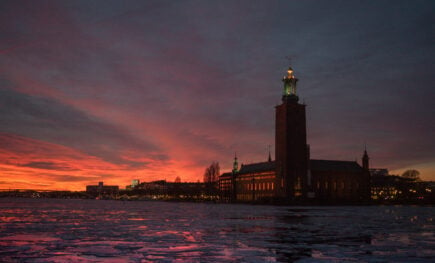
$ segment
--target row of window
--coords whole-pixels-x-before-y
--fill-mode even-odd
[[[231,184],[231,180],[230,179],[226,179],[224,180],[220,180],[220,187],[219,187],[221,191],[227,191],[231,190],[232,186]]]
[[[273,179],[276,177],[273,175],[264,175],[254,176],[254,177],[251,175],[245,175],[247,176],[237,177],[236,181],[245,181],[260,180],[269,179]]]
[[[241,186],[242,190],[253,191],[265,191],[274,190],[274,183],[272,182],[261,182],[257,183],[253,183],[243,184]]]
[[[360,185],[359,187],[359,183],[351,183],[349,184],[342,181],[338,182],[335,181],[331,183],[327,181],[322,183],[321,181],[317,181],[316,186],[319,190],[322,188],[326,190],[330,189],[334,191],[339,190],[344,190],[347,185],[351,189],[359,190]],[[242,190],[253,191],[265,191],[274,190],[274,182],[255,182],[253,183],[247,183],[239,184],[241,189]],[[226,190],[231,188],[231,180],[226,180],[221,182],[220,189]],[[301,189],[300,181],[299,183],[295,185],[295,191]]]
[[[332,187],[331,185],[332,190],[344,190],[345,188],[345,182],[338,182],[338,184],[336,181],[332,182]],[[324,186],[323,188],[327,190],[329,187],[330,186],[328,181],[324,182],[323,184],[319,181],[317,181],[317,189],[319,189],[323,186]],[[354,183],[353,186],[353,188],[358,189],[359,189],[359,183]],[[346,184],[349,186],[349,185],[352,187],[352,184]]]

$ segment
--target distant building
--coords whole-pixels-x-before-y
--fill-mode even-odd
[[[166,195],[167,191],[167,182],[164,180],[157,180],[159,181],[147,182],[143,182],[138,185],[133,189],[138,190],[142,190],[142,192],[143,192],[155,195]]]
[[[270,155],[267,162],[242,165],[239,171],[237,156],[235,156],[232,172],[221,174],[219,182],[221,199],[225,201],[273,201],[294,202],[311,200],[316,202],[339,203],[349,203],[364,202],[370,200],[370,187],[369,158],[365,150],[361,167],[356,161],[310,160],[310,153],[306,138],[306,126],[305,105],[298,103],[299,99],[296,93],[296,84],[298,80],[293,76],[293,71],[290,67],[284,80],[284,90],[282,98],[282,104],[276,106],[275,153],[276,160],[272,161]]]
[[[140,184],[140,180],[138,179],[133,179],[131,182],[131,184],[126,186],[126,188],[125,186],[126,190],[130,190],[134,189]]]
[[[104,185],[103,182],[99,182],[98,185],[90,185],[86,186],[86,192],[90,194],[103,195],[114,195],[118,194],[119,190],[119,187],[117,186],[112,186]]]
[[[211,199],[212,197],[209,192],[207,192],[206,184],[202,183],[182,182],[168,182],[165,180],[157,180],[159,181],[148,182],[144,182],[139,184],[133,189],[133,193],[135,193],[142,196],[146,196],[155,199],[165,199],[169,198],[186,199]],[[214,195],[213,198],[217,198]],[[217,193],[214,194],[217,195]]]
[[[133,188],[137,186],[138,184],[139,186],[140,180],[138,179],[133,179],[131,183],[131,187]]]
[[[373,168],[369,169],[370,174],[372,177],[375,176],[388,176],[389,174],[389,173],[388,169],[382,168]]]
[[[393,202],[394,203],[404,203],[408,202],[415,203],[417,202],[422,203],[435,203],[435,184],[432,182],[426,182],[389,174],[387,169],[370,169],[371,177],[371,196],[372,200],[383,203]]]

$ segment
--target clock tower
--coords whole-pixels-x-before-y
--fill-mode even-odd
[[[287,74],[283,79],[283,90],[282,103],[276,107],[276,132],[275,137],[276,175],[275,188],[276,194],[279,198],[283,198],[287,200],[292,200],[302,198],[306,196],[307,186],[307,173],[309,160],[306,139],[306,120],[305,105],[299,103],[299,99],[296,92],[296,85],[298,80],[294,75],[293,69],[291,67],[287,70]]]

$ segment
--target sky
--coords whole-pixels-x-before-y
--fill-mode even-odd
[[[219,161],[222,173],[230,170],[235,151],[241,163],[267,161],[269,144],[274,158],[274,107],[280,103],[282,92],[282,78],[290,64],[298,80],[298,95],[307,106],[307,129],[312,159],[360,161],[365,147],[370,157],[370,167],[387,168],[395,175],[407,169],[418,169],[423,180],[435,180],[435,76],[434,72],[435,44],[435,1],[141,1],[0,1],[0,189],[23,189],[84,190],[86,184],[95,184],[100,181],[123,188],[134,179],[149,181],[163,179],[173,182],[178,175],[184,181],[202,181],[204,170],[214,161]]]

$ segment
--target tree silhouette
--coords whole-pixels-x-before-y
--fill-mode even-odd
[[[212,164],[208,167],[206,169],[204,173],[204,183],[212,183],[218,181],[218,180],[220,173],[220,167],[218,162],[212,162]]]
[[[402,175],[402,177],[413,181],[420,181],[420,176],[419,178],[420,172],[417,170],[409,169],[411,170],[406,170]]]
[[[205,169],[204,175],[205,191],[206,195],[211,196],[217,196],[218,194],[218,183],[220,172],[220,167],[218,162],[213,162],[210,166]]]

